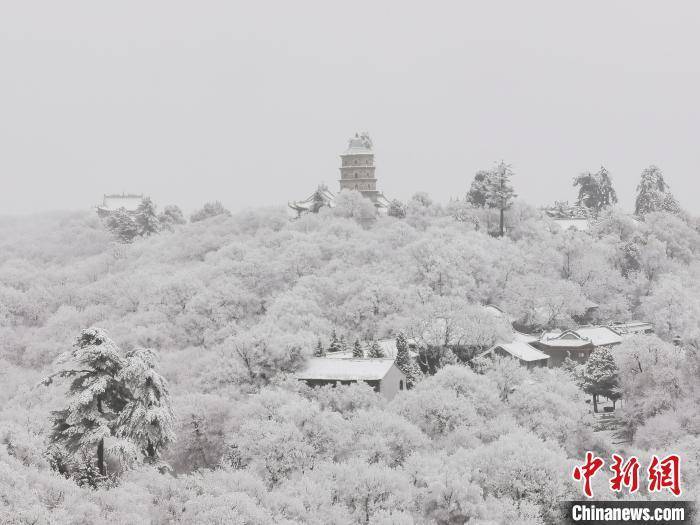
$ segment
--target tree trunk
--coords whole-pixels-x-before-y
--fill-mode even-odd
[[[594,413],[596,413],[598,412],[598,408],[597,403],[598,402],[596,393],[592,395],[593,401]]]
[[[499,232],[500,232],[499,236],[502,237],[504,236],[504,210],[502,206],[500,209],[500,213]]]
[[[106,476],[106,470],[104,460],[104,439],[100,439],[98,443],[97,452],[97,457],[98,469],[101,476]]]

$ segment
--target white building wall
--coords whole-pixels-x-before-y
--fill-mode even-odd
[[[393,364],[385,376],[380,382],[380,394],[390,401],[396,394],[400,392],[400,382],[403,382],[403,388],[406,389],[406,376]]]

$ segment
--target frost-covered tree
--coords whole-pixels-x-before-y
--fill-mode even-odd
[[[487,206],[488,185],[487,180],[491,172],[487,170],[479,170],[475,175],[466,197],[467,201],[473,206],[483,208]]]
[[[643,216],[651,212],[660,211],[664,211],[672,213],[678,213],[680,208],[675,198],[671,193],[668,185],[665,181],[661,171],[656,165],[652,165],[642,171],[640,181],[637,187],[637,194],[635,204],[635,214],[639,216]]]
[[[175,205],[168,205],[163,208],[163,211],[159,214],[158,219],[162,227],[169,230],[173,229],[175,225],[181,225],[187,222],[181,209]]]
[[[114,436],[117,428],[117,419],[121,411],[129,401],[129,394],[119,376],[124,365],[124,361],[116,344],[99,328],[82,330],[71,350],[60,357],[61,369],[44,380],[44,384],[50,384],[56,377],[72,379],[68,390],[66,408],[53,412],[53,429],[50,435],[50,441],[63,447],[72,454],[76,455],[85,450],[94,450],[98,469],[101,476],[106,476],[105,455],[105,440]]]
[[[353,358],[364,358],[364,352],[361,345],[360,340],[356,339],[353,346],[353,352],[352,354]]]
[[[591,209],[597,217],[602,209],[617,203],[617,196],[612,184],[612,179],[609,173],[605,168],[601,166],[600,170],[595,173],[585,172],[575,177],[573,181],[573,186],[579,188],[577,200],[578,205]]]
[[[158,233],[161,228],[156,211],[156,207],[150,198],[144,198],[138,206],[136,210],[134,219],[137,227],[137,233],[141,236],[147,236]]]
[[[407,338],[403,333],[399,333],[396,339],[396,344],[397,352],[395,362],[396,366],[403,372],[406,377],[407,387],[412,388],[416,383],[421,375],[420,368],[410,354]]]
[[[469,192],[466,197],[474,206],[491,208],[499,210],[499,237],[504,235],[505,221],[505,211],[510,208],[516,195],[512,186],[511,179],[513,175],[512,167],[501,160],[492,170],[477,172],[473,181]]]
[[[124,364],[117,377],[129,392],[129,400],[120,412],[116,422],[116,433],[118,437],[127,438],[137,446],[147,463],[153,464],[157,463],[164,448],[174,441],[174,418],[171,402],[166,380],[156,371],[157,356],[153,350],[144,348],[137,348],[126,353]]]
[[[317,344],[315,348],[314,355],[314,357],[323,357],[326,355],[326,351],[320,339],[318,339]]]
[[[390,216],[398,218],[406,218],[406,206],[402,202],[397,199],[393,199],[390,204],[387,214]]]
[[[619,372],[613,356],[609,349],[605,347],[598,347],[590,356],[587,362],[581,377],[582,387],[585,392],[592,396],[594,412],[598,412],[598,396],[602,395],[610,399],[614,400],[619,397],[618,390],[618,376]]]
[[[331,334],[329,347],[327,352],[332,353],[339,352],[343,350],[341,343],[341,341],[338,337],[335,329],[334,328]]]
[[[381,358],[385,357],[384,353],[381,347],[377,341],[373,339],[368,345],[367,354],[368,358]]]
[[[193,213],[190,217],[190,222],[197,222],[211,218],[220,215],[231,216],[231,212],[225,208],[221,202],[217,201],[205,203],[201,209]]]
[[[120,208],[109,215],[105,220],[105,226],[121,243],[130,243],[139,233],[139,227],[133,215],[123,208]]]

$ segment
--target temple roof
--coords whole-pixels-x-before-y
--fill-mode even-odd
[[[366,131],[359,134],[357,132],[354,137],[350,138],[348,142],[348,147],[342,156],[348,155],[369,154],[373,154],[373,145],[368,133]]]
[[[336,380],[340,381],[363,380],[380,380],[384,378],[394,364],[394,359],[383,359],[379,358],[365,359],[342,359],[310,358],[304,367],[295,374],[298,379],[319,380]]]
[[[498,344],[482,354],[482,356],[493,353],[494,350],[501,349],[512,356],[523,361],[529,362],[540,361],[549,359],[548,355],[523,342],[514,342],[512,343],[504,343]]]

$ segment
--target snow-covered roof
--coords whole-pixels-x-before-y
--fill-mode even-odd
[[[373,359],[344,359],[310,358],[304,367],[296,373],[297,379],[350,381],[355,380],[380,380],[384,378],[394,364],[394,359],[375,358]]]
[[[624,323],[614,323],[610,325],[610,328],[616,332],[621,335],[628,335],[642,333],[648,333],[653,332],[653,326],[651,323],[640,321],[631,321]]]
[[[348,142],[348,147],[342,156],[351,155],[360,155],[373,154],[372,149],[373,145],[368,133],[364,132],[360,134],[356,133]]]
[[[323,206],[333,207],[334,205],[335,194],[328,189],[325,185],[320,185],[317,190],[304,200],[298,201],[292,201],[288,203],[288,206],[293,209],[301,211],[313,211],[314,206],[318,206],[319,202],[316,200],[316,196],[318,195]]]
[[[581,338],[577,333],[572,331],[562,332],[557,331],[555,332],[547,332],[542,335],[538,341],[538,343],[548,346],[555,347],[583,347],[591,344],[591,341]]]
[[[618,344],[622,341],[622,337],[612,329],[606,326],[591,326],[589,327],[583,327],[575,329],[575,333],[581,337],[589,340],[596,346],[601,346]]]
[[[519,342],[526,343],[530,343],[534,342],[538,340],[538,337],[534,335],[526,334],[518,331],[514,331],[513,333],[514,337],[514,341]]]
[[[530,362],[550,359],[548,355],[523,342],[514,342],[512,343],[502,343],[496,345],[485,353],[491,353],[497,349],[501,349],[514,357],[523,361]]]

